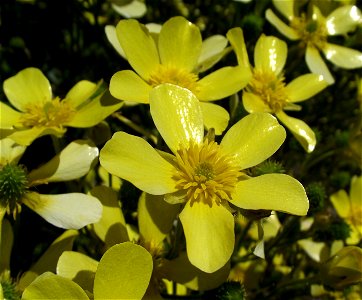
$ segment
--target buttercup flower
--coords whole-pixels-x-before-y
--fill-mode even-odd
[[[33,187],[45,183],[71,180],[79,178],[88,173],[92,163],[98,156],[98,148],[87,144],[87,142],[79,140],[71,143],[61,151],[58,155],[42,166],[27,173],[24,168],[15,163],[25,151],[25,147],[16,145],[12,140],[5,138],[0,141],[0,147],[1,151],[0,160],[0,215],[2,219],[6,212],[15,216],[21,209],[21,204],[24,204],[55,226],[68,229],[78,229],[87,225],[98,221],[101,216],[102,210],[102,206],[98,199],[92,196],[81,193],[69,193],[53,195],[44,195],[30,189]]]
[[[241,208],[255,210],[261,209],[281,211],[298,215],[306,215],[309,204],[303,186],[296,180],[288,175],[278,174],[268,174],[253,178],[248,177],[243,170],[256,165],[269,157],[278,149],[285,139],[285,130],[272,115],[265,113],[250,114],[230,128],[219,144],[208,138],[204,138],[203,114],[198,99],[188,89],[170,84],[163,84],[153,89],[150,94],[150,109],[155,125],[173,154],[156,151],[144,139],[119,131],[105,144],[100,154],[101,165],[110,173],[129,181],[141,190],[154,195],[165,195],[165,200],[170,203],[185,203],[179,217],[185,233],[188,257],[191,264],[205,272],[212,273],[224,266],[231,256],[234,246],[234,220],[229,203]]]
[[[226,34],[236,53],[239,64],[248,65],[252,72],[252,79],[244,90],[242,98],[244,107],[249,113],[258,112],[268,112],[276,115],[279,120],[289,129],[307,152],[312,152],[316,144],[316,138],[314,132],[305,122],[287,115],[283,110],[300,110],[301,106],[294,104],[296,103],[307,100],[325,88],[328,84],[323,80],[323,76],[311,73],[300,76],[286,85],[283,70],[287,57],[287,46],[285,42],[273,36],[269,36],[261,35],[256,44],[254,52],[254,56],[255,68],[250,67],[250,66],[242,31],[240,28],[233,28]]]
[[[266,12],[266,19],[275,26],[277,30],[291,40],[300,40],[306,48],[305,58],[309,69],[314,73],[322,75],[329,84],[334,84],[334,79],[319,52],[323,52],[325,58],[340,68],[353,69],[362,67],[362,52],[328,42],[328,36],[343,35],[354,30],[359,23],[361,23],[362,17],[361,11],[355,5],[346,5],[339,7],[330,13],[327,17],[323,16],[318,7],[314,5],[312,7],[312,13],[309,18],[303,13],[298,16],[294,14],[294,0],[287,1],[281,0],[273,0],[273,4],[282,15],[287,18],[289,22],[289,26],[276,16],[270,8]]]
[[[330,196],[330,199],[339,216],[345,220],[350,227],[350,237],[346,239],[347,244],[358,244],[362,237],[362,176],[353,176],[350,187],[349,196],[345,190],[340,190]]]
[[[246,85],[250,78],[250,71],[243,66],[229,67],[224,67],[200,79],[199,73],[205,66],[199,63],[205,60],[202,54],[202,39],[200,31],[197,26],[191,23],[184,18],[178,16],[170,19],[164,23],[156,41],[145,27],[136,20],[121,20],[116,27],[118,40],[130,64],[136,72],[129,70],[119,71],[112,76],[110,83],[110,93],[115,97],[122,100],[140,103],[149,103],[149,93],[155,87],[163,83],[171,83],[187,89],[194,93],[198,100],[203,101],[201,105],[204,115],[204,123],[207,128],[214,128],[217,135],[221,133],[228,125],[229,116],[226,110],[219,106],[208,102],[221,99],[231,95],[238,91]],[[208,67],[222,57],[222,53],[213,57],[206,65]]]
[[[0,102],[0,111],[1,115],[0,124],[0,131],[1,137],[8,137],[19,144],[26,145],[30,145],[32,141],[41,136],[50,134],[60,137],[65,133],[67,126],[84,128],[96,125],[109,115],[121,107],[123,103],[114,100],[104,91],[97,93],[99,88],[97,84],[84,80],[77,83],[67,94],[63,100],[58,97],[53,98],[51,86],[48,80],[42,72],[36,68],[27,68],[4,81],[3,85],[4,91],[9,101],[17,110],[15,110],[3,102]]]

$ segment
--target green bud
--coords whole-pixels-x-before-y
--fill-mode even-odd
[[[326,194],[324,186],[320,183],[316,182],[310,184],[306,187],[306,191],[308,198],[310,202],[310,207],[308,213],[308,215],[313,215],[313,214],[322,210],[324,206],[326,197],[327,197]]]
[[[215,299],[226,300],[242,300],[246,299],[246,293],[245,289],[241,283],[236,281],[229,281],[224,283],[218,288],[216,292]]]
[[[268,160],[263,162],[257,166],[253,168],[252,172],[254,176],[259,176],[264,174],[279,173],[284,173],[285,171],[283,165],[280,163],[272,160]]]
[[[0,282],[2,290],[3,299],[10,300],[20,300],[21,298],[21,293],[18,289],[16,285],[10,277],[9,273],[7,272],[6,272],[1,275],[1,277]]]

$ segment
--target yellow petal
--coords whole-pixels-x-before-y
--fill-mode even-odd
[[[362,68],[362,52],[357,50],[329,43],[327,43],[322,50],[327,60],[331,61],[335,65],[342,68],[349,69]]]
[[[80,193],[72,193],[52,195],[47,195],[31,192],[24,195],[23,203],[41,216],[47,221],[53,225],[61,228],[70,229],[79,229],[85,226],[99,221],[102,213],[102,206],[98,199],[92,196]]]
[[[33,67],[24,69],[13,76],[5,80],[3,84],[3,88],[6,95],[11,104],[20,111],[24,111],[26,106],[30,103],[37,103],[41,104],[52,100],[52,93],[51,86],[48,80],[45,76],[39,69]]]
[[[22,156],[26,149],[26,147],[21,145],[16,144],[14,141],[8,138],[2,138],[4,139],[0,139],[0,165],[4,165],[8,163],[17,163]]]
[[[141,299],[145,293],[150,281],[153,267],[153,263],[151,255],[147,250],[140,246],[129,242],[125,242],[114,246],[105,252],[99,263],[94,282],[94,299]]]
[[[33,170],[28,176],[28,180],[33,183],[37,181],[42,182],[51,182],[73,180],[82,177],[88,173],[94,161],[98,156],[99,151],[97,147],[90,145],[86,140],[77,140],[72,142],[61,151],[61,152],[48,162],[37,169]]]
[[[142,2],[137,0],[131,0],[133,1],[129,1],[125,2],[128,4],[121,5],[117,5],[114,3],[112,3],[112,8],[121,15],[126,18],[139,18],[143,16],[146,12],[146,7],[145,3]]]
[[[59,258],[57,265],[57,275],[70,279],[76,283],[85,290],[92,293],[93,291],[93,285],[94,279],[98,264],[99,262],[89,257],[84,254],[72,251],[64,251]]]
[[[228,112],[222,106],[218,105],[212,103],[200,102],[205,127],[208,129],[214,128],[215,130],[215,134],[217,135],[221,135],[228,125],[230,117]]]
[[[149,103],[149,93],[152,89],[150,85],[149,85],[140,77],[132,71],[127,70],[117,72],[113,75],[110,81],[110,93],[116,98],[121,100],[134,102],[141,103]]]
[[[282,174],[268,174],[241,181],[237,185],[235,194],[231,203],[244,209],[257,210],[263,209],[266,210],[274,210],[296,215],[303,216],[307,214],[309,207],[309,201],[305,192],[304,188],[300,182],[290,176]]]
[[[355,204],[362,209],[362,176],[353,176],[351,181],[350,192],[350,197],[351,203]]]
[[[329,70],[326,64],[322,58],[320,54],[318,49],[313,46],[309,45],[307,45],[306,53],[305,60],[306,58],[306,63],[310,71],[314,72],[313,73],[322,75],[324,80],[326,80],[329,84],[333,84],[334,83],[334,79]]]
[[[198,81],[199,91],[196,96],[202,101],[212,101],[222,99],[231,95],[239,91],[247,85],[251,78],[251,72],[249,68],[244,66],[239,66],[235,67],[224,67],[215,71]]]
[[[328,16],[326,20],[326,24],[328,35],[339,35],[346,34],[351,31],[355,30],[355,29],[361,21],[362,19],[361,11],[356,6],[352,5],[344,5],[336,9],[330,14]]]
[[[0,248],[1,253],[0,260],[0,273],[2,273],[7,270],[10,270],[10,260],[13,244],[14,238],[14,234],[12,228],[12,226],[9,221],[5,218],[2,219],[2,224],[0,225],[1,229],[1,235],[2,237],[6,237],[6,242],[2,242]]]
[[[156,67],[159,63],[159,57],[157,49],[154,40],[145,27],[136,20],[132,19],[127,20],[120,20],[116,27],[117,36],[123,49],[130,64],[133,68],[143,79],[148,80],[150,74]]]
[[[322,75],[314,74],[306,74],[298,77],[292,81],[286,86],[285,90],[287,94],[290,101],[293,102],[298,102],[303,101],[312,97],[327,87],[328,83],[324,80]]]
[[[239,65],[250,68],[250,65],[248,55],[244,38],[242,29],[239,27],[238,27],[230,29],[227,33],[227,37],[235,52],[237,59]]]
[[[292,40],[296,40],[300,39],[299,33],[294,29],[291,27],[287,25],[281,20],[277,17],[271,9],[267,9],[266,12],[265,16],[266,18],[278,31],[289,39]]]
[[[191,263],[202,271],[208,273],[212,273],[220,269],[227,263],[230,258],[234,248],[234,220],[232,215],[224,206],[213,204],[212,207],[201,202],[194,202],[191,207],[189,200],[186,204],[179,216],[185,233],[187,252],[188,258]]]
[[[190,140],[201,143],[203,139],[204,128],[201,108],[198,100],[192,92],[187,89],[171,84],[162,84],[153,89],[150,95],[150,111],[155,124],[158,130],[168,146],[174,153],[180,148],[180,145],[187,146]]]
[[[64,299],[85,300],[89,300],[88,296],[82,288],[72,281],[68,279],[54,274],[50,272],[46,272],[38,277],[34,282],[25,289],[22,295],[22,300],[48,299],[57,299],[59,300]]]
[[[130,182],[140,189],[151,194],[160,195],[176,191],[175,187],[175,183],[172,177],[175,171],[174,167],[164,159],[142,138],[130,135],[124,132],[116,132],[113,136],[105,145],[100,152],[100,163],[108,172],[126,180]]]
[[[295,1],[276,0],[272,0],[273,4],[275,7],[283,16],[289,20],[292,20],[294,17],[294,7]]]
[[[0,102],[0,128],[3,129],[11,129],[15,127],[13,126],[17,126],[21,125],[19,122],[19,118],[21,117],[21,113],[13,109],[9,106],[2,102]]]
[[[316,242],[311,239],[303,239],[297,241],[298,245],[307,253],[307,255],[315,261],[317,262],[321,262],[322,258],[322,251],[326,249],[326,244],[323,242]]]
[[[123,49],[120,44],[117,36],[116,27],[112,25],[106,25],[105,28],[105,33],[108,40],[115,50],[125,59],[127,59]]]
[[[284,128],[280,125],[275,117],[267,113],[254,113],[246,116],[229,129],[221,142],[221,145],[227,154],[234,156],[236,162],[241,169],[245,169],[257,165],[275,153],[284,141],[286,136]]]
[[[351,206],[350,205],[350,200],[345,190],[340,190],[330,195],[330,199],[334,207],[338,214],[341,218],[345,218],[349,217],[350,213]]]
[[[301,120],[291,117],[287,115],[282,111],[279,111],[276,115],[281,122],[291,131],[294,136],[305,150],[309,153],[313,151],[316,145],[316,137],[314,132],[306,123]]]
[[[72,107],[76,108],[79,106],[88,99],[96,92],[99,87],[100,86],[92,82],[86,80],[82,80],[75,84],[67,94],[64,100],[65,101],[72,105]]]
[[[277,75],[283,70],[287,57],[287,51],[288,53],[287,45],[285,42],[273,36],[268,36],[262,35],[258,40],[255,46],[254,55],[254,62],[256,70],[261,70],[266,73],[271,72]]]
[[[170,204],[163,200],[164,196],[155,195],[151,195],[146,193],[142,193],[138,203],[138,220],[139,230],[142,237],[145,241],[157,246],[162,242],[171,229],[174,221],[176,217],[180,210],[180,205],[176,205]]]
[[[196,66],[201,52],[202,40],[201,34],[199,28],[195,25],[188,21],[184,17],[178,16],[177,17],[173,17],[164,23],[161,30],[158,41],[158,45],[161,63],[168,66],[172,66],[178,68],[191,72]]]
[[[271,113],[272,111],[268,105],[257,95],[249,92],[243,91],[242,98],[243,105],[246,111],[250,113],[255,113],[260,112]]]

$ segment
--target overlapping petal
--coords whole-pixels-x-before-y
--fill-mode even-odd
[[[238,64],[250,68],[250,65],[247,51],[242,29],[239,27],[238,27],[230,29],[227,33],[227,37],[229,41],[232,46],[237,58]]]
[[[297,31],[291,27],[287,25],[281,20],[277,16],[271,9],[267,9],[265,14],[266,18],[272,25],[276,27],[276,28],[281,34],[285,35],[288,39],[292,40],[296,40],[300,39],[300,37]]]
[[[326,80],[329,84],[333,84],[334,83],[334,79],[329,70],[326,64],[322,58],[320,54],[318,49],[313,46],[309,44],[308,43],[306,50],[306,56],[305,56],[307,67],[308,65],[309,70],[316,74],[319,74],[323,76],[324,80]]]
[[[345,5],[335,9],[326,19],[326,24],[327,30],[329,35],[335,35],[346,34],[351,31],[353,31],[356,27],[361,21],[362,17],[361,12],[356,6],[352,5]]]
[[[346,191],[344,190],[340,190],[330,196],[330,199],[339,216],[343,218],[345,218],[349,217],[350,213],[350,202],[349,197]]]
[[[77,108],[81,105],[95,93],[99,87],[100,86],[92,82],[86,80],[82,80],[77,83],[70,89],[65,98],[63,101],[65,101],[69,103],[73,108]]]
[[[0,128],[3,129],[13,129],[15,125],[16,126],[22,125],[18,122],[20,121],[21,113],[20,113],[2,102],[0,102]]]
[[[2,138],[4,139],[0,139],[0,165],[5,165],[8,163],[17,163],[18,161],[22,156],[26,149],[26,147],[25,146],[16,144],[14,141],[8,138]]]
[[[272,113],[272,111],[269,106],[265,103],[261,97],[253,93],[243,91],[242,98],[243,105],[246,111],[250,113],[260,112],[271,113]]]
[[[228,125],[228,124],[230,117],[228,111],[222,107],[222,106],[211,103],[204,102],[200,102],[200,105],[203,117],[204,124],[207,130],[208,129],[214,128],[215,130],[215,134],[217,135],[221,135]]]
[[[362,209],[362,176],[353,176],[351,181],[350,192],[351,203],[359,205]]]
[[[123,49],[120,45],[119,41],[117,36],[116,27],[112,25],[106,25],[105,28],[105,33],[108,40],[116,51],[117,51],[119,55],[125,59],[127,59]]]
[[[322,50],[326,58],[334,64],[342,68],[349,69],[362,68],[362,52],[357,50],[341,46],[335,44],[327,43]]]
[[[312,97],[321,91],[328,86],[328,83],[324,80],[322,75],[314,74],[304,74],[291,81],[285,88],[287,94],[290,102],[298,102],[306,100]]]
[[[294,10],[295,2],[297,1],[291,0],[287,1],[283,0],[272,0],[272,2],[276,9],[286,18],[290,21],[291,20],[294,18]]]
[[[118,5],[114,3],[112,3],[112,8],[121,15],[126,18],[139,18],[146,14],[147,9],[146,5],[144,2],[137,0],[133,0],[131,1],[126,1],[126,4],[120,5]]]

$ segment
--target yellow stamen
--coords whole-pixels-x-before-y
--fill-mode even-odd
[[[202,202],[211,206],[214,204],[219,204],[224,200],[230,201],[236,184],[241,173],[235,163],[232,157],[223,154],[220,147],[216,142],[205,140],[203,144],[191,143],[189,147],[178,150],[176,154],[176,164],[177,172],[174,177],[176,181],[176,189],[185,190],[187,194],[187,201],[191,201],[191,206],[194,201]]]

